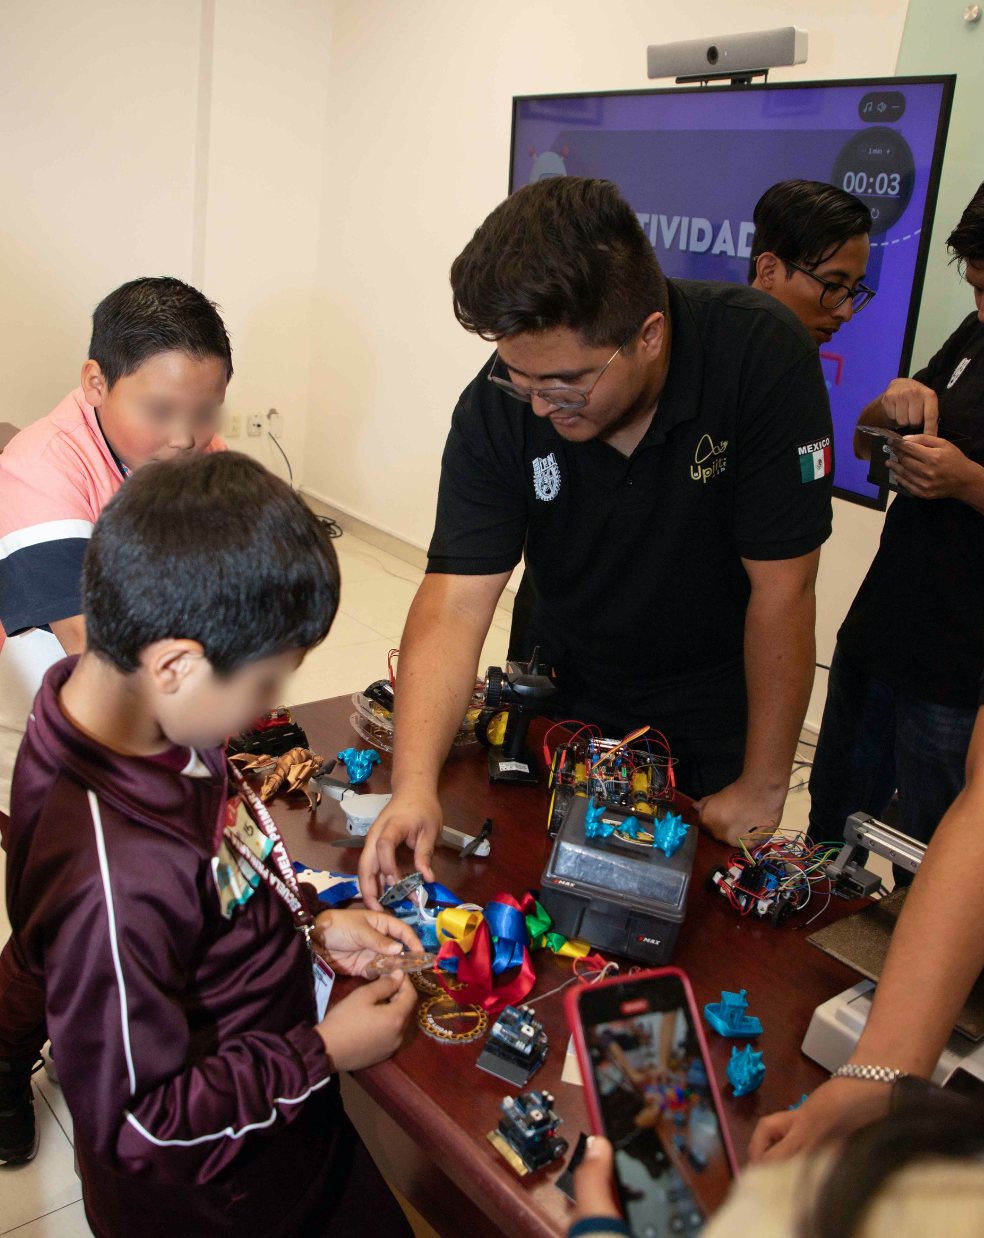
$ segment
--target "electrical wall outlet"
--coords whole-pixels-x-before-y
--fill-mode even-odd
[[[261,414],[251,414],[248,419],[247,428],[248,437],[257,437],[261,436],[263,429],[263,418]]]
[[[279,439],[283,433],[282,416],[275,408],[271,408],[267,413],[268,429],[272,437]]]
[[[234,412],[226,414],[225,425],[225,437],[230,438],[240,437],[241,432],[241,418],[239,413]]]

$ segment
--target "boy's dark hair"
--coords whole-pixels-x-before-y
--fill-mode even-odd
[[[948,238],[947,247],[953,256],[953,260],[961,262],[984,263],[984,183],[982,183],[963,212],[959,221]]]
[[[620,346],[630,340],[651,313],[668,311],[667,283],[655,254],[632,208],[611,181],[576,177],[559,177],[539,180],[513,193],[489,215],[454,262],[450,272],[455,316],[465,329],[491,341],[512,335],[563,327],[575,330],[588,345]]]
[[[214,671],[225,675],[253,660],[289,650],[313,647],[327,635],[339,600],[339,568],[327,528],[286,484],[245,454],[220,452],[147,465],[132,475],[100,514],[87,549],[81,583],[88,647],[126,673],[139,669],[141,652],[153,642],[173,638],[199,641]]]
[[[870,233],[872,224],[870,212],[857,197],[826,182],[794,179],[780,182],[770,187],[757,202],[753,214],[755,229],[749,265],[748,284],[755,282],[757,258],[764,252],[775,253],[781,260],[813,269],[853,237]],[[787,275],[793,271],[787,266]]]
[[[217,307],[198,290],[174,277],[145,277],[128,282],[107,295],[96,307],[92,315],[93,327],[88,356],[97,361],[110,389],[121,378],[134,372],[151,357],[162,352],[179,351],[199,360],[215,356],[225,362],[227,382],[233,372],[230,341]]]

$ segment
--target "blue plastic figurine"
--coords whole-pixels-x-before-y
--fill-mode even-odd
[[[749,1043],[741,1051],[733,1045],[731,1057],[727,1065],[726,1074],[733,1087],[734,1095],[737,1097],[745,1095],[757,1089],[764,1079],[765,1069],[762,1060],[763,1054],[752,1049]]]
[[[364,782],[369,778],[373,765],[381,762],[378,752],[373,749],[358,750],[351,747],[338,752],[338,759],[342,761],[345,766],[350,783],[354,785]]]
[[[727,1037],[748,1037],[762,1034],[762,1026],[759,1019],[745,1014],[747,1007],[746,990],[742,989],[739,993],[722,991],[720,1002],[709,1003],[704,1006],[704,1014],[707,1021],[718,1034]]]
[[[681,846],[688,832],[688,826],[684,824],[681,816],[670,813],[663,819],[654,823],[654,846],[660,848],[666,857],[670,858]]]
[[[796,1102],[789,1106],[789,1110],[795,1110],[802,1106],[802,1105],[808,1098],[807,1094],[802,1094],[800,1100]]]
[[[614,833],[616,826],[601,820],[606,810],[603,805],[596,806],[593,796],[587,807],[585,816],[584,833],[586,838],[605,838]]]
[[[618,828],[619,832],[625,834],[634,841],[638,839],[638,834],[644,830],[644,828],[635,816],[631,815],[624,820]]]

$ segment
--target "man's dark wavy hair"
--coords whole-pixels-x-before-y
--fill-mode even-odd
[[[757,258],[764,252],[773,253],[785,262],[791,262],[812,270],[838,250],[845,242],[856,236],[870,234],[872,223],[870,212],[858,198],[827,182],[793,179],[774,184],[761,196],[753,211],[755,230],[749,262],[748,284],[755,282]],[[787,266],[787,274],[792,275],[792,269]]]
[[[964,263],[971,262],[975,264],[984,263],[984,183],[982,183],[963,212],[958,223],[949,236],[947,246],[955,261]]]
[[[464,328],[487,340],[563,327],[576,331],[587,345],[617,347],[629,341],[652,312],[668,310],[667,284],[653,248],[628,202],[611,181],[576,177],[559,177],[540,180],[513,193],[488,216],[453,264],[450,272],[455,316]]]

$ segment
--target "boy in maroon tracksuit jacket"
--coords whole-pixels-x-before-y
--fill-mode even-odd
[[[413,932],[392,916],[359,910],[312,915],[268,813],[225,764],[220,737],[240,730],[274,700],[279,685],[328,631],[338,600],[338,564],[323,527],[289,488],[244,455],[222,454],[147,466],[106,506],[89,543],[82,582],[88,651],[55,665],[47,674],[18,757],[8,842],[7,901],[17,947],[46,988],[48,1029],[58,1046],[58,1069],[73,1119],[87,1218],[97,1238],[167,1238],[409,1234],[406,1220],[341,1109],[336,1073],[380,1061],[396,1049],[415,999],[413,987],[399,974],[364,985],[323,1013],[317,1009],[313,939],[335,968],[359,976],[377,953],[421,948]]]

